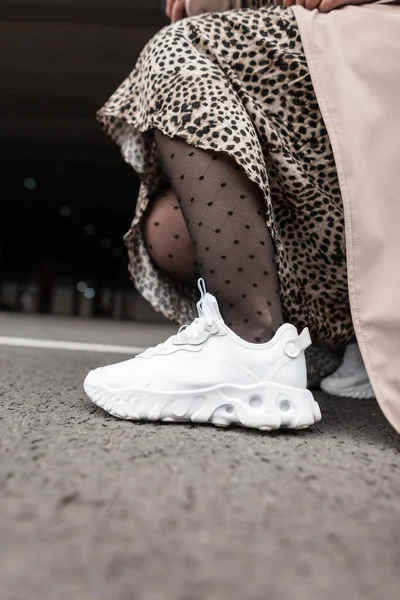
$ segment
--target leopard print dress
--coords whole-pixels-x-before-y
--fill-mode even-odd
[[[343,207],[332,149],[314,92],[296,20],[290,8],[260,6],[260,0],[253,0],[250,8],[189,18],[161,30],[144,48],[133,71],[99,112],[98,117],[105,130],[120,146],[125,160],[140,174],[141,186],[133,223],[125,238],[130,258],[130,274],[136,287],[155,309],[180,324],[190,322],[195,316],[196,290],[172,279],[157,269],[147,253],[142,234],[142,218],[150,201],[167,183],[152,135],[154,127],[170,137],[179,136],[192,146],[230,154],[260,188],[265,198],[268,227],[274,241],[285,318],[299,328],[309,326],[314,341],[331,347],[346,344],[354,336],[349,304],[347,282]]]

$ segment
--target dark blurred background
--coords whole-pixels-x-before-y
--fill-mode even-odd
[[[132,219],[138,187],[137,175],[123,161],[116,146],[105,136],[95,118],[95,113],[132,69],[140,51],[148,39],[166,23],[163,0],[0,0],[0,139],[1,171],[0,264],[0,309],[28,312],[134,319],[149,319],[155,316],[133,289],[127,273],[127,258],[122,238]]]

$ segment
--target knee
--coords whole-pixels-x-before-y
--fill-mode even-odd
[[[164,260],[165,255],[170,254],[173,249],[182,249],[191,243],[184,219],[175,195],[172,190],[168,190],[152,200],[146,212],[143,223],[143,227],[144,239],[148,250],[153,259],[157,263]]]
[[[172,190],[168,190],[152,200],[146,212],[143,223],[143,234],[148,253],[157,267],[177,279],[191,282],[196,279],[197,271],[192,243],[181,211],[175,195]]]

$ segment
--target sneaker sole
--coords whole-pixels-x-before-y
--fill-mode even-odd
[[[372,387],[370,383],[368,382],[350,387],[346,388],[339,389],[327,382],[323,380],[320,385],[321,389],[326,393],[334,396],[347,398],[360,399],[371,399],[376,398]]]
[[[200,423],[210,423],[223,428],[233,424],[268,431],[282,428],[293,429],[305,429],[321,420],[320,408],[310,391],[268,382],[264,382],[248,386],[224,384],[203,389],[173,392],[156,392],[143,389],[111,389],[103,385],[99,385],[89,373],[84,383],[85,392],[95,404],[114,416],[123,419],[138,421],[187,422]]]

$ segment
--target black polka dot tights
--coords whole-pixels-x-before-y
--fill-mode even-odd
[[[250,342],[265,342],[271,339],[277,329],[282,323],[282,312],[279,294],[279,286],[272,241],[265,223],[265,206],[261,191],[246,175],[233,159],[224,154],[193,148],[179,138],[172,139],[155,130],[155,139],[163,160],[163,166],[179,204],[193,246],[198,272],[205,280],[209,291],[217,297],[223,317],[228,326],[241,337]],[[168,252],[168,261],[174,262],[174,253]],[[159,227],[156,222],[148,226]]]

